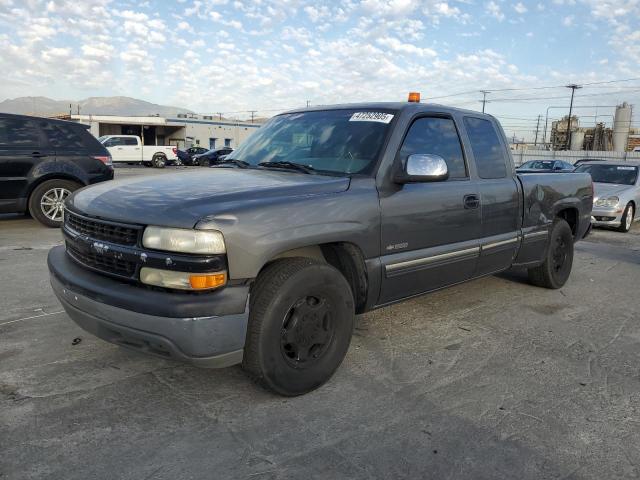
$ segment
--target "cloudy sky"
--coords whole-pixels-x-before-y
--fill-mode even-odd
[[[592,84],[577,93],[576,105],[609,105],[625,100],[640,102],[640,0],[557,0],[542,2],[487,0],[347,0],[339,1],[297,0],[145,0],[0,0],[0,67],[4,73],[0,91],[0,98],[41,95],[59,99],[77,99],[93,96],[126,95],[158,103],[183,106],[198,112],[233,112],[254,109],[263,114],[301,105],[373,100],[404,100],[408,91],[415,90],[442,103],[478,109],[481,89],[491,90],[487,112],[527,119],[545,113],[547,106],[568,104],[567,88],[533,89],[570,83]],[[634,78],[638,80],[622,82],[611,81]]]

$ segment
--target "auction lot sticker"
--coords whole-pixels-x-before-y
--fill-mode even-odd
[[[394,115],[392,114],[380,112],[355,112],[348,121],[364,121],[384,123],[387,124],[393,119]]]

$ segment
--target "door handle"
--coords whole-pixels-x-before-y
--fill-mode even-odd
[[[480,200],[478,195],[472,194],[468,194],[470,195],[465,195],[463,201],[465,210],[466,209],[476,209],[478,208],[480,204]]]
[[[46,157],[47,155],[47,154],[39,152],[35,151],[37,152],[32,152],[32,157],[40,158],[42,157]]]

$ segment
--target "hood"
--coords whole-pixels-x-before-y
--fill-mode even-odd
[[[624,194],[628,190],[635,188],[631,185],[625,185],[605,183],[599,183],[593,182],[594,190],[594,201],[597,199],[610,196],[619,196]]]
[[[212,168],[185,172],[179,172],[110,181],[81,189],[68,198],[67,204],[70,209],[95,217],[127,223],[185,228],[193,228],[198,221],[207,216],[245,207],[253,202],[263,203],[270,200],[294,197],[335,193],[348,190],[350,178],[266,170],[226,168]]]

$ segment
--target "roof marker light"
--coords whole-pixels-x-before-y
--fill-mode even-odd
[[[420,93],[418,92],[410,92],[408,96],[408,102],[420,103]]]

